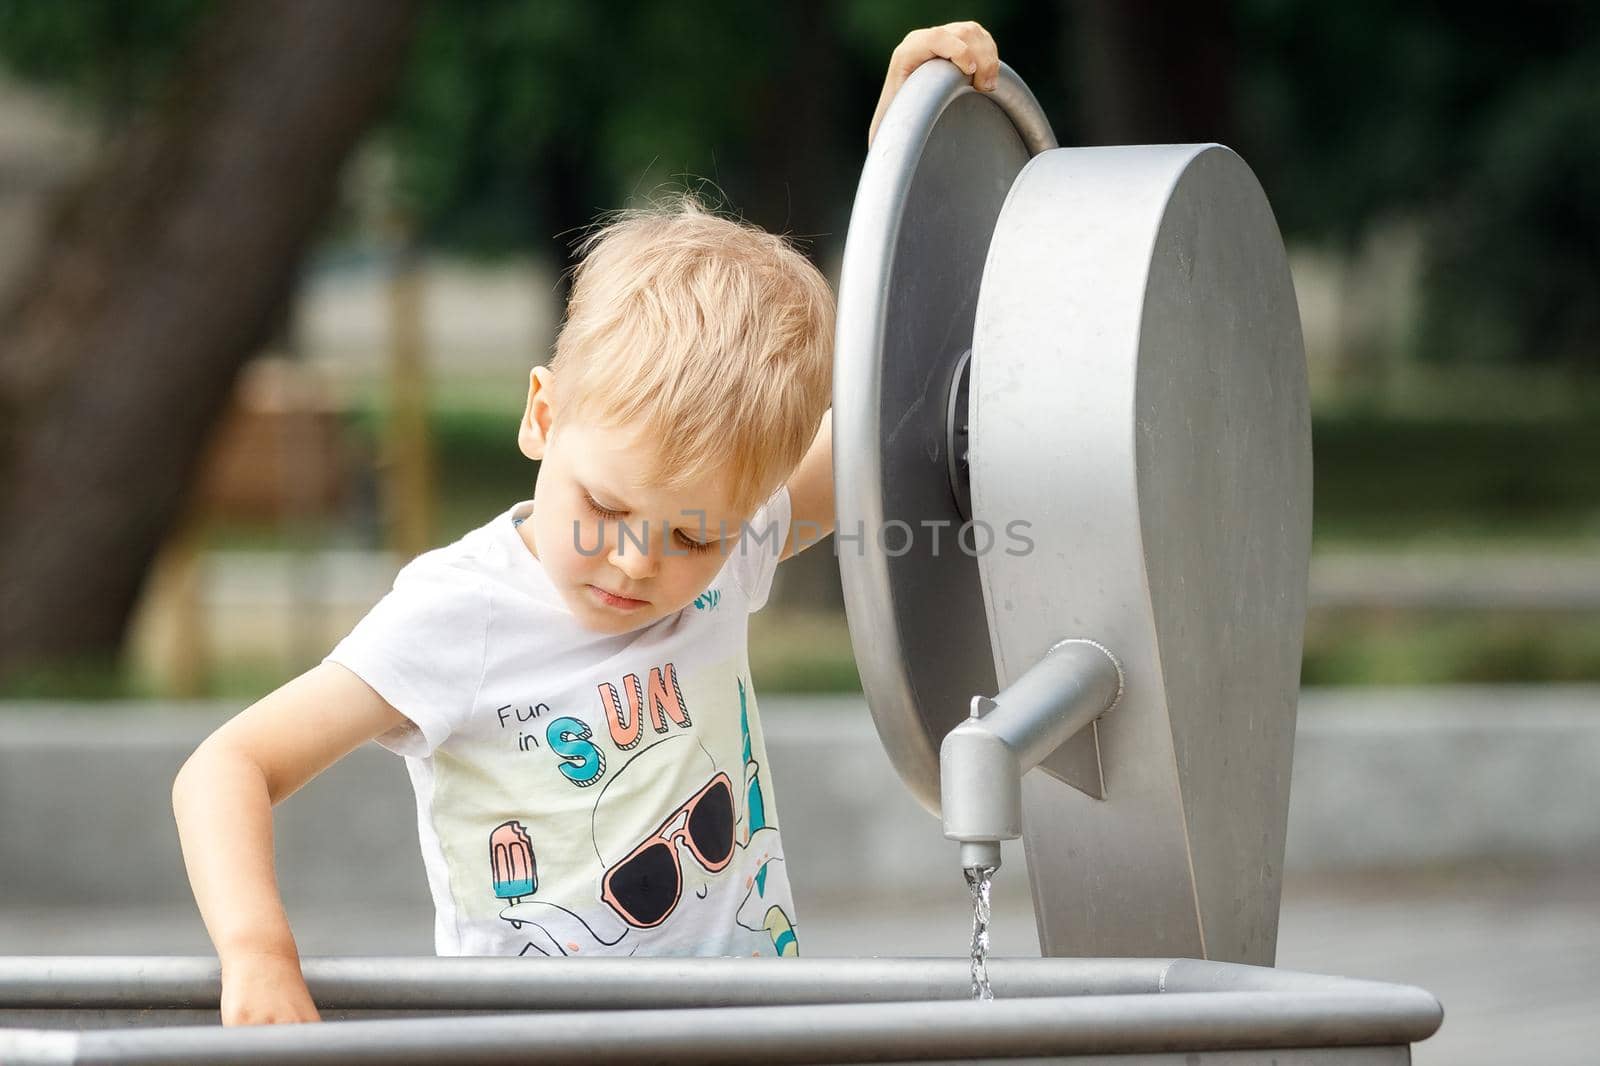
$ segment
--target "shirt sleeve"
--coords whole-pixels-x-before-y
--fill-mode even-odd
[[[792,505],[786,483],[781,485],[756,513],[742,531],[738,543],[733,550],[734,557],[733,568],[737,579],[747,598],[750,613],[760,610],[767,600],[780,557],[790,532]]]
[[[375,738],[379,744],[401,755],[425,758],[470,716],[484,672],[490,610],[488,590],[477,580],[450,567],[432,563],[423,555],[401,570],[392,588],[323,659],[350,668],[411,723]]]

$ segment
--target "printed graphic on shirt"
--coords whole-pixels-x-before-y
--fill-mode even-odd
[[[792,920],[777,903],[771,903],[761,912],[761,902],[766,893],[769,863],[783,861],[781,856],[775,859],[770,853],[764,853],[759,867],[747,886],[749,890],[739,912],[741,924],[751,929],[746,916],[760,911],[762,928],[772,936],[777,955],[798,955],[798,944]],[[745,771],[746,815],[746,848],[767,826],[758,763],[753,759],[745,682],[739,677],[738,684],[740,703],[742,747]]]
[[[496,827],[490,834],[490,856],[494,893],[498,898],[510,900],[514,905],[522,897],[534,894],[537,890],[537,867],[531,841],[525,828],[515,820],[510,820]]]
[[[635,668],[579,688],[535,693],[485,710],[480,730],[438,748],[434,755],[430,816],[450,890],[457,941],[466,954],[797,954],[795,920],[760,738],[756,710],[741,658],[702,664],[685,676],[675,660]]]
[[[624,921],[635,928],[652,928],[661,924],[677,908],[684,886],[685,851],[707,874],[720,872],[731,862],[734,850],[735,818],[732,783],[725,772],[716,771],[709,781],[665,818],[659,827],[620,858],[609,857],[600,851],[601,830],[595,829],[596,849],[605,870],[600,883],[602,900]],[[593,816],[598,828],[606,798],[603,794]],[[648,755],[673,744],[669,739],[647,749]],[[635,762],[645,762],[645,752]]]
[[[623,678],[622,685],[627,697],[627,708],[623,707],[615,685],[603,682],[598,689],[610,736],[620,751],[628,751],[637,746],[643,734],[645,713],[641,708],[647,706],[651,728],[657,735],[669,732],[669,722],[684,729],[693,725],[678,680],[676,666],[670,661],[663,667],[653,667],[649,673],[648,699],[641,689],[638,675],[630,673]]]
[[[606,681],[598,686],[600,708],[612,742],[620,752],[627,752],[638,746],[644,734],[646,720],[655,735],[667,734],[673,727],[687,729],[693,725],[679,684],[675,665],[669,661],[664,666],[652,667],[648,673],[648,689],[643,686],[637,673],[629,673],[621,679],[621,696],[617,685]],[[544,728],[544,740],[549,751],[558,759],[557,768],[568,782],[579,788],[587,788],[599,782],[607,772],[606,754],[588,724],[577,717],[564,715],[552,718]],[[501,722],[505,724],[505,708],[500,708]]]
[[[732,921],[756,937],[748,950],[754,954],[798,955],[798,944],[793,921],[780,902],[768,896],[769,872],[783,861],[776,826],[767,825],[759,765],[752,756],[745,681],[737,677],[743,762],[740,788],[745,810],[737,811],[734,782],[699,741],[683,733],[662,739],[636,752],[602,787],[590,816],[591,843],[600,869],[596,891],[601,907],[576,909],[540,900],[514,901],[500,912],[500,918],[528,937],[521,954],[567,955],[626,946],[631,954],[649,945],[649,932],[665,925],[681,909],[707,908],[714,916],[740,896]],[[628,835],[637,820],[635,783],[648,784],[665,776],[681,776],[685,767],[693,768],[689,779],[702,781],[690,794],[672,800],[653,830],[641,837]],[[736,865],[736,878],[717,877]]]

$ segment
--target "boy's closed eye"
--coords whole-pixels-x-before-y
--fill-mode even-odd
[[[678,541],[689,553],[698,554],[715,550],[721,544],[720,540],[699,541],[687,536],[681,529],[676,531]],[[586,504],[595,515],[603,519],[616,521],[626,517],[629,511],[607,508],[598,503],[586,489],[582,494]]]

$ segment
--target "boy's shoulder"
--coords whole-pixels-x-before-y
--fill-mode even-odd
[[[374,629],[383,618],[407,630],[426,622],[425,628],[437,633],[440,626],[461,628],[454,636],[486,629],[494,602],[509,589],[538,593],[538,576],[528,572],[535,559],[518,560],[512,549],[522,549],[508,509],[487,523],[469,531],[453,541],[421,553],[403,565],[394,578],[391,589],[368,615]]]
[[[471,710],[471,701],[482,678],[487,658],[493,595],[484,526],[450,543],[423,553],[402,566],[390,589],[324,658],[349,668],[428,736],[428,744],[419,747],[385,744],[403,754],[427,753]]]

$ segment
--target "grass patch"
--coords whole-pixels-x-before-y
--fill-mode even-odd
[[[0,680],[0,700],[16,701],[51,700],[107,701],[146,698],[150,692],[118,662],[97,657],[45,664],[36,664],[8,671]]]
[[[1315,611],[1308,620],[1302,670],[1303,685],[1400,685],[1446,683],[1600,682],[1600,618],[1591,613],[1510,611],[1478,612],[1364,609],[1340,609]]]
[[[1301,683],[1310,686],[1411,685],[1454,683],[1600,682],[1600,616],[1576,612],[1467,612],[1340,608],[1315,610],[1307,621]],[[767,693],[859,693],[862,687],[843,613],[791,610],[775,605],[751,616],[750,665],[758,690]],[[12,676],[0,690],[0,699],[102,701],[156,697],[151,685],[103,662]],[[201,697],[250,704],[285,682],[299,671],[278,661],[239,658],[213,661]]]
[[[1533,421],[1458,419],[1347,417],[1314,420],[1314,543],[1321,546],[1485,543],[1499,549],[1511,543],[1568,545],[1600,538],[1600,418]]]
[[[1585,612],[1482,612],[1363,609],[1318,609],[1308,617],[1301,680],[1306,685],[1397,685],[1455,683],[1600,682],[1600,617]],[[843,614],[789,611],[771,607],[752,617],[750,643],[752,674],[760,691],[858,693],[862,688]]]
[[[1369,609],[1321,609],[1308,618],[1302,669],[1303,685],[1399,685],[1457,683],[1600,682],[1600,617],[1582,612],[1466,612]],[[753,676],[761,692],[860,692],[860,681],[844,618],[824,612],[789,612],[772,607],[752,617],[750,651]]]
[[[1600,537],[1600,418],[1574,413],[1536,419],[1478,416],[1387,415],[1357,412],[1319,415],[1313,419],[1314,541],[1319,547],[1488,544],[1493,545],[1591,547]],[[480,406],[459,397],[436,405],[429,422],[437,485],[436,540],[447,543],[532,492],[538,467],[519,453],[514,437],[519,406]],[[379,453],[384,411],[370,399],[350,411],[348,421],[358,454]]]
[[[785,611],[773,605],[750,616],[749,649],[752,679],[759,691],[802,693],[849,693],[862,691],[848,628],[842,613],[822,611]]]

